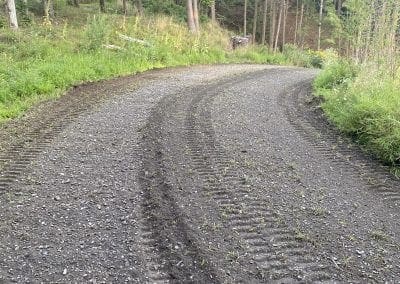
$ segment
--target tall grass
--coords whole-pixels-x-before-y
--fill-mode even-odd
[[[203,23],[201,33],[197,35],[190,34],[183,23],[166,16],[126,17],[115,14],[99,14],[93,4],[82,4],[79,9],[58,3],[65,6],[57,7],[60,14],[59,22],[51,26],[38,24],[33,18],[30,27],[24,27],[19,33],[12,33],[7,28],[0,29],[0,121],[15,117],[38,101],[58,96],[71,86],[87,81],[92,81],[141,72],[149,69],[172,66],[182,66],[194,64],[241,63],[295,64],[305,66],[310,63],[295,60],[298,56],[291,56],[287,54],[272,54],[264,47],[252,47],[231,51],[229,41],[230,36],[227,31],[210,23]]]
[[[350,135],[358,142],[380,159],[393,166],[400,166],[400,71],[394,76],[385,70],[377,69],[372,65],[359,66],[357,67],[351,63],[341,60],[328,65],[315,81],[314,85],[317,95],[324,97],[324,102],[322,106],[327,115],[338,127],[342,131]]]

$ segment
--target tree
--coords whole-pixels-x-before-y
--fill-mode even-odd
[[[247,34],[247,10],[248,0],[245,0],[244,5],[244,9],[243,20],[244,18],[243,25],[243,31],[245,37]]]
[[[122,0],[123,8],[123,14],[126,15],[127,15],[128,10],[127,7],[127,0]]]
[[[187,0],[186,4],[187,12],[187,21],[188,27],[190,31],[190,32],[195,33],[196,31],[196,27],[193,14],[193,4],[192,0]]]
[[[48,25],[52,25],[51,24],[50,18],[54,18],[54,12],[53,1],[51,0],[43,0],[42,3],[43,7],[43,11],[44,23]]]
[[[266,32],[267,20],[268,4],[268,0],[265,0],[264,3],[263,10],[263,14],[262,31],[262,35],[261,44],[265,44],[266,38]]]
[[[296,9],[295,20],[294,41],[294,45],[297,45],[297,38],[299,22],[299,0],[296,0]]]
[[[139,16],[142,16],[144,14],[144,10],[142,0],[138,0],[134,1],[134,3],[135,5]]]
[[[274,47],[274,52],[276,52],[278,48],[278,41],[280,33],[281,24],[282,20],[282,16],[284,7],[282,1],[279,6],[279,13],[278,24],[276,32],[275,42]]]
[[[200,30],[199,17],[198,0],[192,0],[193,6],[193,17],[195,25],[196,31],[197,33]]]
[[[211,14],[211,18],[213,23],[216,23],[216,9],[215,0],[212,0],[210,4]]]
[[[100,10],[103,14],[104,13],[106,12],[105,7],[105,0],[99,0],[100,2],[99,1],[100,6]]]
[[[14,0],[7,0],[6,3],[6,7],[9,20],[9,24],[11,29],[16,30],[18,29],[18,22],[16,12],[15,4]]]
[[[276,0],[271,0],[271,5],[270,27],[270,36],[269,41],[270,49],[273,50],[274,48],[274,39],[276,24]]]
[[[255,0],[254,14],[253,21],[253,31],[252,33],[253,43],[257,42],[256,41],[257,24],[258,18],[258,4],[259,0]]]
[[[304,13],[305,7],[305,3],[302,1],[301,5],[300,14],[299,22],[296,33],[297,34],[300,39],[300,41],[303,45],[303,38],[300,38],[302,36],[303,22]]]
[[[283,24],[282,41],[282,48],[284,48],[286,41],[286,30],[287,20],[289,5],[289,1],[287,0],[283,0]]]
[[[317,49],[320,50],[321,46],[321,38],[322,22],[323,10],[324,0],[320,0],[319,18],[318,29],[318,38]]]

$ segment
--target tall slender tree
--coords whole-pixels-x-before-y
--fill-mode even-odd
[[[270,11],[271,9],[270,18],[270,30],[269,45],[271,50],[275,49],[274,48],[274,43],[276,24],[276,0],[271,0],[271,5]]]
[[[142,0],[135,0],[134,4],[135,4],[137,11],[137,12],[139,16],[143,16],[144,12],[144,10]]]
[[[252,38],[254,44],[256,41],[257,26],[258,18],[258,6],[259,0],[255,0],[254,14],[253,19],[253,25]]]
[[[321,48],[321,38],[322,22],[323,10],[324,4],[324,0],[320,0],[319,14],[318,31],[318,36],[317,49],[320,50]]]
[[[105,5],[105,0],[99,0],[100,10],[103,14],[104,13],[106,12]]]
[[[193,2],[192,0],[188,0],[186,1],[187,17],[187,21],[188,27],[190,31],[190,32],[195,33],[196,31],[196,27],[193,14]]]
[[[303,25],[303,21],[305,6],[305,2],[304,4],[303,0],[302,0],[301,4],[300,15],[298,27],[296,32],[299,38],[299,43],[300,41],[302,48],[303,46],[303,40],[302,35]]]
[[[215,0],[212,0],[210,4],[211,14],[211,18],[213,23],[216,23],[216,9]]]
[[[296,6],[295,21],[294,38],[294,42],[293,40],[294,45],[297,45],[297,36],[298,32],[299,16],[299,0],[296,0]]]
[[[244,5],[243,20],[244,18],[243,23],[243,31],[245,37],[247,34],[247,10],[248,0],[244,0]]]
[[[43,11],[44,19],[44,23],[50,25],[52,21],[49,19],[54,17],[54,12],[53,1],[51,0],[44,0],[42,1]]]
[[[196,31],[197,33],[200,29],[199,16],[199,11],[198,4],[199,6],[198,0],[192,0],[193,6],[193,15]]]
[[[263,10],[263,14],[262,31],[262,35],[261,44],[263,44],[263,46],[266,42],[266,34],[267,20],[268,4],[268,0],[264,0]]]
[[[127,0],[122,0],[123,7],[123,11],[124,15],[127,15],[128,10],[127,7]]]
[[[289,1],[287,0],[283,0],[283,23],[282,40],[282,47],[283,49],[286,43],[286,30],[288,14],[289,5]]]
[[[18,28],[18,23],[16,11],[15,4],[14,0],[7,0],[6,3],[7,14],[8,14],[10,28],[13,30],[17,30]]]
[[[278,43],[280,32],[282,19],[283,11],[283,2],[281,2],[279,6],[279,10],[278,25],[277,27],[275,40],[274,47],[274,52],[276,52],[278,48]]]

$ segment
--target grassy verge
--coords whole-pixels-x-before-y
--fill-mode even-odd
[[[80,10],[70,7],[62,8],[64,19],[51,26],[36,24],[23,28],[19,33],[13,33],[4,28],[0,32],[0,121],[16,117],[36,102],[58,96],[71,86],[87,81],[93,81],[140,72],[154,68],[200,64],[229,63],[251,63],[292,64],[309,67],[311,58],[310,53],[299,60],[299,51],[293,48],[285,54],[280,53],[272,54],[265,48],[256,46],[235,51],[229,50],[229,32],[210,24],[204,24],[200,35],[189,34],[185,25],[165,16],[139,18],[135,17],[124,17],[120,15],[103,15],[96,13],[94,7],[81,5]],[[70,24],[66,19],[74,19]],[[86,10],[88,14],[81,14]]]
[[[327,64],[324,70],[317,78],[314,83],[315,92],[318,96],[322,96],[324,100],[322,107],[331,121],[343,132],[351,136],[366,149],[371,152],[377,157],[392,166],[399,166],[400,160],[400,73],[395,76],[389,75],[381,69],[377,69],[372,66],[356,66],[349,62],[342,60],[336,60]]]

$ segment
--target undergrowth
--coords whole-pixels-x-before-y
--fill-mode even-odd
[[[240,63],[294,64],[300,66],[311,66],[310,58],[304,57],[299,61],[299,55],[302,51],[292,48],[290,53],[272,53],[263,47],[253,46],[232,51],[229,42],[230,34],[225,30],[209,23],[203,23],[201,33],[197,35],[190,34],[184,23],[167,16],[126,17],[116,14],[100,14],[92,4],[84,4],[78,9],[56,2],[64,7],[59,7],[60,14],[58,20],[50,26],[41,24],[39,19],[32,18],[30,25],[24,27],[18,32],[11,32],[6,28],[0,29],[0,122],[18,116],[33,104],[39,101],[59,96],[71,86],[87,81],[93,81],[140,72],[156,68],[197,64]]]
[[[327,65],[314,82],[315,93],[324,99],[322,106],[330,120],[343,132],[351,136],[366,149],[372,153],[378,158],[392,166],[400,166],[400,72],[394,76],[385,72],[384,68],[377,68],[373,65],[357,66],[350,62],[342,60],[336,60]]]

